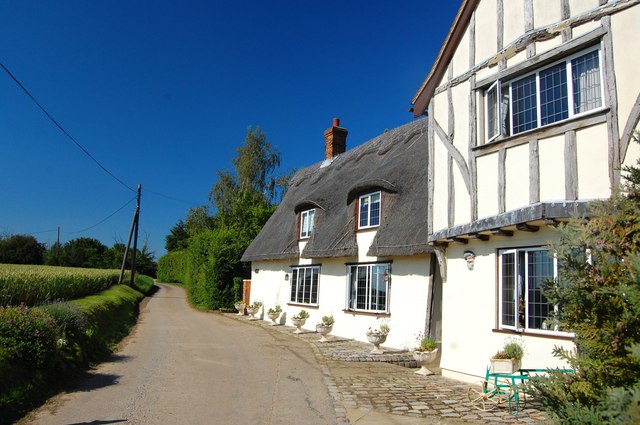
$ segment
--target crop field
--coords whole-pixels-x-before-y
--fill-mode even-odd
[[[90,269],[32,265],[18,265],[0,264],[0,306],[17,306],[21,304],[31,306],[53,301],[68,300],[79,298],[102,291],[117,283],[120,271],[116,270]]]

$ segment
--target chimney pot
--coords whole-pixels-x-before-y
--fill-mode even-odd
[[[329,160],[336,156],[345,152],[346,150],[346,139],[348,132],[345,128],[340,127],[340,118],[334,118],[333,120],[332,127],[324,131],[325,143],[325,160]]]

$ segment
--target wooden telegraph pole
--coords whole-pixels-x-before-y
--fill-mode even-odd
[[[134,213],[131,227],[129,235],[122,262],[120,274],[118,283],[122,285],[126,263],[126,261],[131,243],[131,239],[135,231],[134,245],[132,259],[131,276],[130,285],[133,287],[136,262],[137,241],[138,235],[138,225],[140,206],[141,190],[141,186],[139,183],[137,194],[137,204]]]

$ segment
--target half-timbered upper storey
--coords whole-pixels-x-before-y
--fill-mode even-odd
[[[621,168],[638,158],[638,147],[630,142],[640,116],[640,79],[636,77],[640,66],[640,56],[635,51],[640,10],[640,0],[465,0],[432,69],[413,100],[415,116],[429,115],[429,231],[433,242],[459,241],[470,238],[486,238],[493,234],[534,229],[537,225],[552,224],[582,210],[585,201],[608,197],[621,182]]]

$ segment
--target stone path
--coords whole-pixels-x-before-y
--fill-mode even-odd
[[[425,420],[416,423],[462,424],[467,423],[498,424],[528,424],[544,421],[546,417],[539,404],[528,400],[525,410],[517,414],[511,414],[506,402],[494,410],[487,412],[479,411],[469,403],[467,393],[469,384],[435,375],[425,377],[414,373],[417,365],[411,354],[405,351],[387,350],[384,355],[370,355],[372,345],[360,342],[333,337],[329,343],[318,343],[319,334],[309,331],[302,334],[293,334],[294,326],[271,326],[267,321],[246,321],[254,325],[263,327],[271,331],[287,333],[307,341],[312,347],[320,364],[325,370],[325,380],[334,399],[339,423],[349,424],[347,412],[355,409],[373,414],[389,414]],[[246,317],[228,315],[238,320],[247,320]]]

